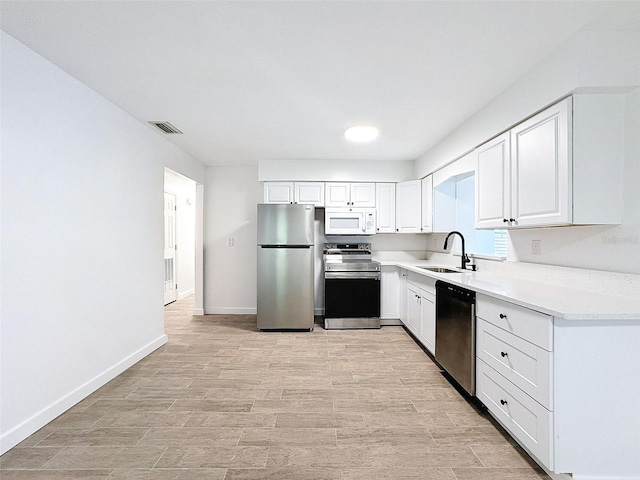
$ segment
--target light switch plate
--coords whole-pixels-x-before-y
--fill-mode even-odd
[[[531,251],[532,255],[540,255],[541,253],[541,240],[532,240],[531,247]]]

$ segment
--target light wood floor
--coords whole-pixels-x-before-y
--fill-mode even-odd
[[[27,479],[150,480],[243,480],[262,479],[349,480],[412,479],[435,480],[503,480],[548,479],[509,437],[451,387],[433,362],[400,326],[368,331],[325,331],[318,325],[313,333],[257,333],[255,316],[190,316],[192,298],[165,307],[168,343],[0,457],[1,480]]]

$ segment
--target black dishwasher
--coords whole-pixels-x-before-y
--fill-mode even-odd
[[[470,395],[475,396],[475,292],[441,281],[436,281],[436,339],[435,358],[442,368]]]

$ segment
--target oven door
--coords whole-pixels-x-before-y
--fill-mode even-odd
[[[325,272],[325,318],[380,318],[380,272]]]

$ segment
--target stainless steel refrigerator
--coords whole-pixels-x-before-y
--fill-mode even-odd
[[[257,209],[258,244],[257,261],[257,325],[259,330],[298,329],[314,330],[314,206],[298,204],[258,204]]]

